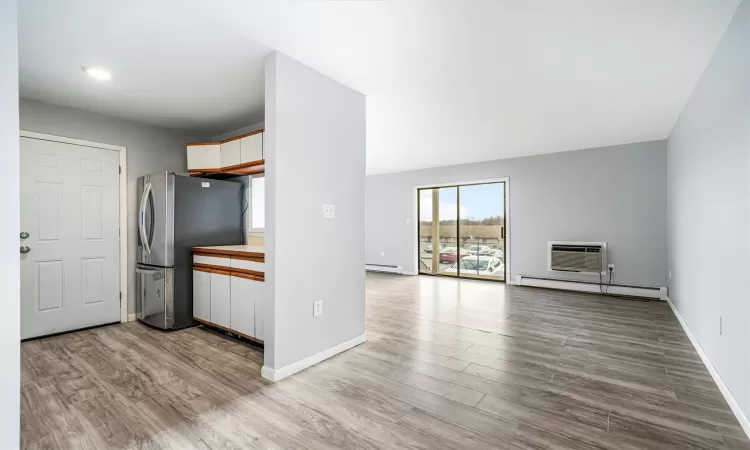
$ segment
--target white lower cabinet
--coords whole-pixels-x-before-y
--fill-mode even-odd
[[[212,272],[210,275],[210,299],[211,323],[227,328],[231,327],[231,276]]]
[[[210,272],[202,270],[193,270],[193,317],[255,339],[264,340],[264,326],[265,282],[244,277],[232,275],[232,269],[241,269],[254,270],[262,273],[264,267],[262,263],[223,258],[212,258],[196,255],[194,259],[194,263],[226,266],[226,270],[211,269]]]
[[[211,274],[208,272],[193,270],[193,317],[209,322],[211,321]]]
[[[255,311],[254,318],[255,316],[255,338],[261,340],[265,340],[264,335],[264,310],[266,298],[266,293],[265,289],[266,285],[265,282],[260,282],[256,281],[254,286],[256,290],[256,299],[254,303]]]
[[[258,281],[232,276],[231,279],[231,329],[248,336],[255,337],[255,306],[254,283],[259,283]]]

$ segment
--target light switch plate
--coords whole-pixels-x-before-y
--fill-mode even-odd
[[[322,315],[322,300],[318,300],[314,301],[314,309],[313,314],[314,316],[318,316]]]
[[[323,217],[326,218],[334,218],[335,216],[335,205],[324,204],[323,207]]]

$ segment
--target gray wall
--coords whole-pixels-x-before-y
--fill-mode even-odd
[[[195,138],[184,132],[147,126],[117,118],[87,112],[80,110],[21,99],[20,106],[20,129],[25,130],[127,147],[128,243],[128,313],[135,313],[135,264],[137,240],[137,204],[138,196],[136,185],[138,177],[163,170],[182,172],[186,171],[186,143]]]
[[[231,138],[243,134],[256,131],[265,128],[265,122],[259,122],[254,124],[253,124],[237,129],[212,136],[211,141],[219,141]]]
[[[509,177],[510,196],[508,208],[511,279],[518,275],[552,276],[547,272],[547,242],[551,240],[594,241],[608,241],[609,262],[615,264],[617,282],[654,286],[666,286],[666,166],[664,141],[651,142],[584,150],[380,175],[367,176],[366,263],[401,265],[406,272],[416,272],[415,250],[416,205],[414,187],[447,183],[457,183]],[[597,276],[571,276],[564,277],[599,281]]]
[[[747,416],[750,412],[750,293],[747,280],[750,269],[749,210],[750,94],[750,60],[750,0],[745,0],[738,9],[732,22],[681,115],[668,140],[667,151],[668,183],[668,263],[673,275],[669,283],[671,299]],[[723,335],[719,334],[718,317],[723,317]]]
[[[20,384],[20,324],[19,320],[20,300],[20,263],[18,251],[20,226],[19,201],[18,73],[17,8],[16,0],[0,1],[0,184],[3,194],[0,198],[0,207],[3,219],[0,224],[0,286],[2,290],[0,294],[0,366],[2,370],[0,377],[0,448],[5,449],[19,448],[20,412],[19,388]]]
[[[265,366],[276,370],[363,334],[365,286],[364,272],[365,124],[365,96],[341,85],[280,53],[273,53],[266,62],[266,129],[265,133],[266,171],[266,283],[273,306],[268,308],[266,317]],[[335,204],[336,218],[323,219],[323,204]],[[313,317],[313,300],[323,299],[323,316]]]

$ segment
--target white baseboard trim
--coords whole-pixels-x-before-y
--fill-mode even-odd
[[[402,266],[398,265],[398,266],[383,265],[371,264],[365,264],[366,271],[382,272],[395,273],[399,274],[403,273],[402,270]]]
[[[135,321],[137,318],[137,314],[135,313],[130,313],[132,314],[128,314],[127,321],[130,322]]]
[[[264,379],[275,382],[301,371],[318,363],[334,356],[356,346],[366,342],[366,333],[306,358],[276,370],[264,365],[261,370],[261,375]]]
[[[700,357],[723,396],[738,420],[743,429],[750,439],[750,422],[731,393],[728,387],[724,382],[720,375],[709,359],[707,355],[700,344],[692,333],[690,329],[675,306],[668,297],[666,300]]]
[[[571,291],[593,293],[602,293],[601,288],[599,284],[593,283],[584,283],[573,281],[562,280],[544,279],[521,275],[517,275],[515,281],[510,284],[522,286],[538,287]],[[607,287],[608,294],[649,298],[661,300],[667,300],[667,287],[650,288],[648,287],[626,286],[620,286],[612,285]]]

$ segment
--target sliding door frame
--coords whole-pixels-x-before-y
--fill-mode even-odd
[[[413,261],[417,262],[413,275],[419,275],[424,273],[420,273],[420,228],[421,224],[420,209],[419,190],[424,189],[436,189],[448,187],[457,187],[457,209],[460,209],[460,186],[475,185],[497,183],[504,183],[504,220],[505,224],[504,255],[505,273],[504,280],[491,280],[498,282],[513,283],[509,280],[511,272],[511,226],[509,218],[510,202],[510,177],[499,178],[482,180],[460,181],[450,183],[419,185],[413,187],[413,192],[415,219],[416,225],[413,232]],[[457,245],[460,250],[460,214],[457,218]],[[465,279],[486,279],[477,277],[475,278],[465,277]],[[425,274],[425,275],[442,276],[439,274]],[[454,278],[462,278],[458,276]]]

